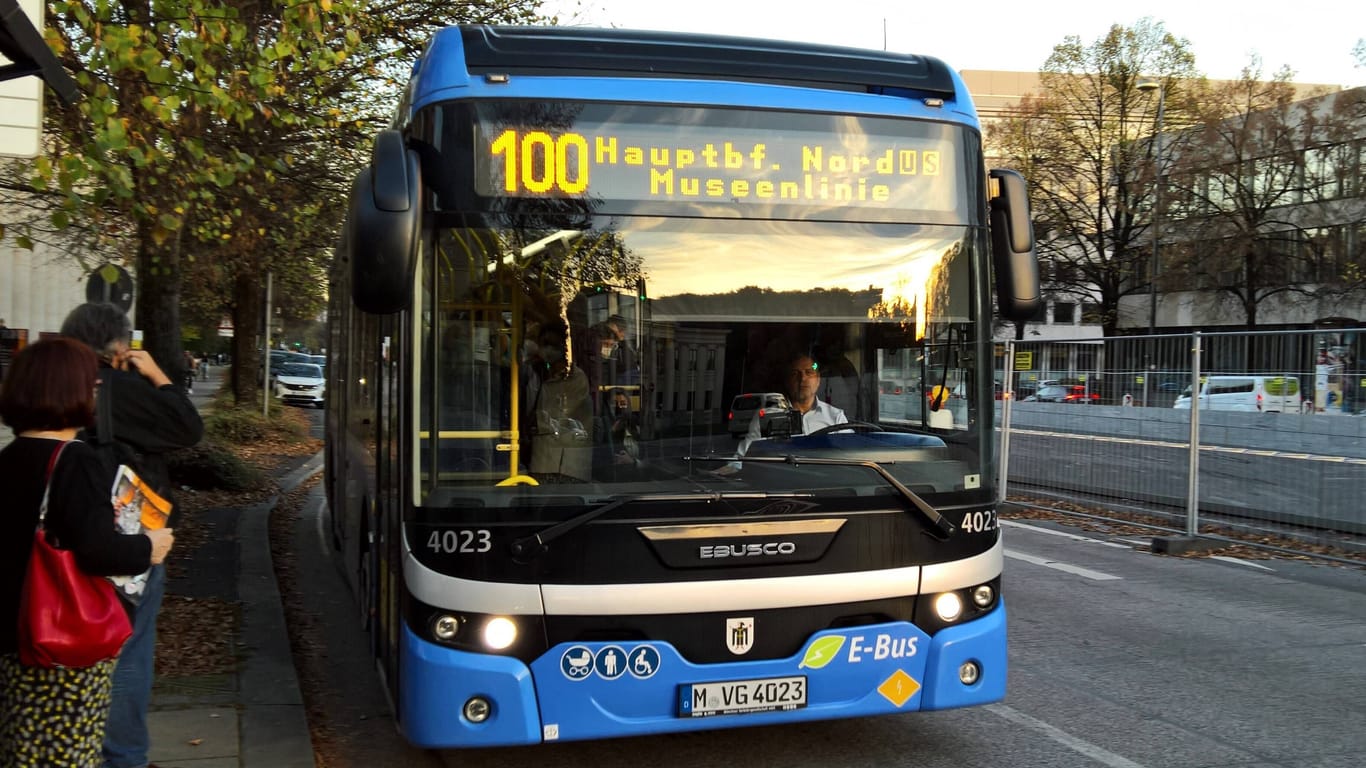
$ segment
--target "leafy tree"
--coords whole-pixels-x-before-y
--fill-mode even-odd
[[[1013,114],[988,127],[990,150],[1022,173],[1030,183],[1037,244],[1047,289],[1052,297],[1069,297],[1075,302],[1097,304],[1105,335],[1114,335],[1120,322],[1119,309],[1122,298],[1149,290],[1140,276],[1147,273],[1153,193],[1151,142],[1140,140],[1152,136],[1158,100],[1138,88],[1145,76],[1160,77],[1168,123],[1187,111],[1187,84],[1195,82],[1195,64],[1187,40],[1170,35],[1161,23],[1145,18],[1131,27],[1113,25],[1105,35],[1088,44],[1071,35],[1055,47],[1040,73],[1040,94],[1023,100]]]
[[[50,4],[48,40],[81,87],[84,99],[73,108],[48,110],[50,153],[36,161],[29,192],[42,204],[50,226],[63,231],[78,222],[98,248],[128,255],[138,277],[137,311],[147,347],[162,361],[178,365],[185,278],[194,275],[187,309],[196,325],[230,312],[238,329],[234,389],[240,398],[254,395],[256,376],[250,365],[261,308],[261,286],[266,272],[279,275],[302,314],[319,305],[322,294],[321,266],[341,220],[349,180],[367,152],[370,137],[396,99],[402,73],[434,26],[462,21],[537,22],[532,0],[499,0],[469,4],[333,0],[299,3],[232,0],[58,0]],[[25,245],[41,227],[33,225],[16,234]]]
[[[1258,324],[1258,310],[1270,301],[1355,288],[1353,271],[1359,261],[1328,225],[1342,217],[1331,212],[1360,193],[1358,160],[1362,96],[1359,90],[1300,100],[1286,68],[1266,80],[1255,57],[1238,80],[1212,86],[1200,105],[1199,124],[1182,132],[1168,177],[1167,199],[1172,203],[1164,218],[1165,254],[1172,278],[1169,284],[1212,290],[1232,301],[1250,329]]]
[[[56,111],[51,153],[35,162],[35,188],[62,196],[61,210],[97,229],[127,232],[138,279],[137,312],[148,349],[163,362],[179,361],[181,281],[202,242],[227,242],[237,236],[244,210],[222,205],[236,193],[269,198],[265,182],[289,160],[230,140],[261,126],[283,131],[324,128],[327,121],[322,107],[295,84],[336,67],[360,41],[354,29],[335,36],[356,15],[354,7],[326,2],[291,5],[195,0],[146,0],[118,3],[101,0],[70,0],[52,3],[48,40],[82,88],[83,98],[74,108]]]

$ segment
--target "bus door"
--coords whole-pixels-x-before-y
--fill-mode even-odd
[[[516,362],[521,312],[518,292],[498,281],[497,270],[489,270],[489,246],[467,232],[466,239],[440,239],[431,276],[431,291],[425,304],[433,310],[424,318],[427,337],[420,371],[422,410],[419,437],[424,489],[440,483],[480,483],[492,485],[515,477],[518,464]]]

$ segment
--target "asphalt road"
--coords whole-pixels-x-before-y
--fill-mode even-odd
[[[1200,452],[1199,485],[1202,508],[1278,523],[1359,531],[1366,523],[1359,501],[1366,496],[1366,468],[1359,459],[1340,455],[1278,454],[1268,451],[1208,447]],[[1116,440],[1101,436],[1040,431],[1013,433],[1010,438],[1008,471],[1011,483],[1010,491],[1027,493],[1031,487],[1101,494],[1112,498],[1150,501],[1185,509],[1190,461],[1189,449],[1175,442]]]
[[[1142,542],[1007,521],[1006,601],[1010,614],[1010,686],[1006,702],[982,708],[926,714],[509,749],[424,752],[407,747],[395,731],[343,581],[320,536],[322,505],[315,497],[294,526],[299,578],[315,617],[310,624],[327,678],[314,698],[348,758],[328,765],[433,766],[557,766],[603,768],[738,766],[918,766],[926,768],[1172,768],[1357,768],[1366,748],[1366,571],[1288,560],[1252,562],[1158,557],[1137,549]]]

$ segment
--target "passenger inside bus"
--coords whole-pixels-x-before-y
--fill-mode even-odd
[[[569,342],[568,327],[563,321],[556,319],[542,324],[536,333],[534,350],[529,348],[525,367],[527,373],[524,386],[526,408],[524,424],[531,437],[528,445],[530,456],[526,460],[531,476],[544,483],[590,481],[593,448],[587,426],[594,420],[588,378],[582,369],[568,358],[567,351]]]
[[[614,388],[606,394],[601,414],[595,423],[595,470],[600,479],[607,481],[620,481],[638,479],[641,473],[640,429],[638,416],[632,409],[630,398],[626,390],[621,388]]]

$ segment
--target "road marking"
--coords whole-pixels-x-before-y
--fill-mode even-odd
[[[1035,532],[1058,536],[1072,540],[1098,544],[1100,545],[1123,549],[1130,549],[1130,545],[1109,542],[1098,539],[1014,521],[1001,519],[1000,524],[1005,527],[1016,527],[1030,530]]]
[[[1209,559],[1213,559],[1236,564],[1274,572],[1273,568],[1249,561],[1237,558],[1227,556],[1211,555]]]
[[[1116,580],[1123,579],[1121,577],[1069,564],[1021,553],[1007,548],[1003,554],[1008,557],[1077,575],[1087,578],[1100,581]]]
[[[1056,727],[1003,704],[988,704],[985,709],[1007,720],[1043,734],[1049,738],[1083,755],[1111,768],[1145,768],[1142,764],[1135,762],[1068,733]]]

